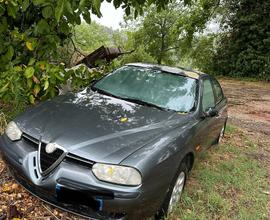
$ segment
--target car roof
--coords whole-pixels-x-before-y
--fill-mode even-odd
[[[141,63],[129,63],[125,65],[128,66],[134,66],[138,67],[154,69],[155,70],[159,70],[161,71],[170,73],[174,74],[178,74],[184,76],[196,79],[198,79],[202,76],[204,75],[208,75],[208,74],[198,71],[193,70],[180,67],[173,67],[162,65],[153,64]]]

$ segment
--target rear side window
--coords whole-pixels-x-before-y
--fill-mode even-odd
[[[220,85],[217,80],[213,79],[213,84],[216,95],[217,101],[216,99],[216,103],[219,103],[223,98],[223,94],[222,89]]]
[[[205,79],[204,81],[203,79],[203,92],[202,103],[203,111],[205,111],[209,109],[210,107],[214,107],[215,105],[215,99],[213,90],[211,82],[209,79]]]

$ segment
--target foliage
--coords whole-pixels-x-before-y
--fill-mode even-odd
[[[74,31],[74,39],[76,46],[82,50],[83,52],[88,53],[92,52],[96,49],[103,45],[108,46],[112,46],[112,38],[113,30],[104,26],[100,25],[93,21],[90,25],[84,22],[83,21],[81,25],[75,26]]]
[[[84,20],[80,25],[76,25],[72,30],[72,38],[65,40],[63,46],[58,47],[58,53],[57,62],[62,62],[66,64],[66,67],[70,67],[74,66],[77,62],[85,56],[97,49],[102,45],[107,46],[119,45],[114,43],[114,39],[115,31],[112,29],[99,24],[93,21],[88,25]]]
[[[124,32],[121,32],[122,36],[126,36],[126,41],[125,39],[123,43],[122,41],[122,46],[125,50],[126,51],[133,51],[131,54],[125,55],[122,57],[120,59],[121,64],[123,64],[135,62],[140,62],[151,63],[155,62],[154,58],[148,53],[146,51],[144,45],[140,44],[137,43],[136,36],[136,32],[128,31]],[[121,42],[120,44],[118,43],[117,45],[121,45]]]
[[[144,19],[142,26],[137,32],[135,36],[136,44],[144,45],[146,52],[151,56],[156,59],[157,63],[161,65],[162,61],[168,63],[170,57],[170,52],[177,47],[177,38],[178,33],[175,30],[175,25],[178,18],[178,14],[176,10],[173,10],[173,8],[169,8],[168,10],[164,10],[158,13],[157,13],[155,9],[150,10],[147,15]],[[167,13],[169,9],[170,13]]]
[[[56,95],[56,86],[64,82],[69,76],[66,72],[64,66],[56,62],[58,57],[58,49],[64,44],[66,40],[71,38],[72,34],[72,27],[75,25],[80,25],[82,17],[87,23],[91,22],[90,12],[101,17],[100,7],[102,0],[93,0],[91,1],[79,0],[74,1],[68,0],[3,0],[0,3],[0,14],[1,18],[0,23],[0,64],[1,62],[0,71],[1,75],[0,88],[1,88],[0,95],[1,99],[10,100],[15,99],[16,101],[29,100],[32,104],[37,100],[50,98]],[[134,8],[134,14],[137,15],[142,13],[144,7],[152,3],[156,4],[158,8],[164,7],[170,0],[114,0],[113,3],[116,8],[123,7],[128,15],[131,8]],[[82,84],[85,82],[81,79]]]
[[[216,52],[213,63],[214,67],[213,71],[225,75],[241,77],[254,77],[266,80],[270,80],[270,53],[269,49],[270,45],[270,22],[269,24],[270,16],[270,2],[262,0],[255,1],[249,0],[227,0],[225,5],[227,13],[223,15],[223,31],[224,31],[218,44],[217,52]]]
[[[199,70],[206,73],[212,73],[213,75],[213,64],[212,60],[214,59],[215,51],[216,53],[215,43],[219,35],[215,34],[208,34],[206,35],[196,36],[193,40],[189,49],[182,60],[182,63],[185,63],[185,66],[188,66]]]
[[[201,0],[197,1],[190,1],[190,5],[186,5],[178,1],[172,1],[164,10],[158,11],[155,8],[151,7],[147,10],[139,21],[137,20],[131,23],[132,17],[126,18],[128,26],[132,29],[137,28],[133,36],[135,40],[134,45],[143,45],[146,52],[160,64],[162,63],[172,65],[179,62],[179,58],[189,51],[194,35],[204,30],[206,24],[214,15],[219,1],[215,0]]]

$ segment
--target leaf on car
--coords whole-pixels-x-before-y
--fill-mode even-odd
[[[122,122],[123,123],[128,121],[128,118],[126,117],[122,117],[121,119],[120,117],[120,122]]]

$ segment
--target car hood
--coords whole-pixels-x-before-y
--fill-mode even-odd
[[[15,120],[23,132],[37,139],[40,139],[46,143],[50,143],[54,142],[65,148],[69,152],[88,159],[99,162],[115,163],[119,163],[128,156],[148,142],[160,136],[166,130],[176,125],[176,121],[179,126],[179,120],[173,119],[176,113],[164,111],[151,107],[136,104],[119,99],[104,95],[91,91],[84,90],[78,93],[71,93],[40,104],[26,111]],[[188,122],[187,117],[176,115],[182,118],[181,124]]]

